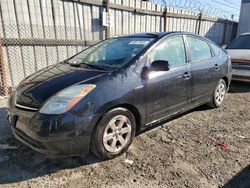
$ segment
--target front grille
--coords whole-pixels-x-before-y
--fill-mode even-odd
[[[26,97],[20,92],[21,91],[17,89],[14,94],[13,96],[13,100],[16,107],[23,110],[33,111],[37,111],[39,109],[38,106],[35,105],[33,101],[32,103],[32,99],[28,99],[28,97]],[[23,102],[22,99],[25,99],[25,101],[29,101],[26,105],[26,102]]]
[[[17,102],[17,99],[16,92],[13,98],[14,103],[17,108],[23,110],[32,111],[36,111],[39,109],[37,108],[24,105],[21,104]]]
[[[234,79],[237,79],[250,80],[250,77],[246,76],[232,75],[233,80]]]
[[[39,109],[35,108],[22,105],[18,104],[15,100],[15,106],[20,109],[25,110],[32,111],[36,111]]]
[[[250,65],[234,64],[233,63],[233,68],[236,69],[250,70]]]
[[[231,63],[244,64],[250,64],[250,60],[245,60],[235,59],[230,60],[233,62]]]
[[[250,70],[250,61],[246,61],[242,60],[243,61],[237,60],[232,60],[232,65],[234,69],[241,69]]]

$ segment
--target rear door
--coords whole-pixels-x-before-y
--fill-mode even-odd
[[[190,64],[187,63],[186,56],[184,41],[182,36],[173,36],[175,37],[168,38],[163,41],[150,52],[147,57],[147,61],[150,67],[151,63],[156,60],[164,60],[169,62],[170,66],[170,71],[164,71],[150,72],[149,77],[146,81],[145,87],[146,89],[146,105],[147,123],[157,120],[170,115],[185,108],[190,105],[191,99],[191,79],[190,70],[191,72]]]
[[[192,103],[194,104],[203,102],[211,98],[211,93],[214,88],[212,88],[211,81],[211,70],[215,70],[217,68],[213,68],[218,65],[214,64],[213,63],[212,52],[210,47],[206,41],[200,38],[193,36],[186,36],[186,40],[188,45],[189,59],[189,61],[191,65],[191,71],[192,79],[191,77],[192,87]]]
[[[213,92],[217,85],[219,81],[225,74],[225,72],[228,72],[229,67],[228,61],[228,57],[226,53],[218,46],[210,42],[208,43],[211,47],[213,56],[212,59],[211,68],[209,69],[208,78],[208,87],[212,89],[210,90]]]

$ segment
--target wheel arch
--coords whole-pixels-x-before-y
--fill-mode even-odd
[[[137,132],[141,129],[142,121],[142,115],[137,107],[131,104],[127,103],[110,103],[106,105],[101,108],[102,114],[102,115],[97,122],[95,126],[95,127],[99,125],[98,124],[102,118],[105,114],[106,113],[111,110],[118,108],[124,108],[128,110],[134,115],[136,122],[136,132]]]
[[[110,106],[109,105],[104,108],[102,108],[103,112],[101,116],[98,119],[96,123],[93,128],[90,139],[90,144],[93,145],[93,136],[94,132],[98,125],[101,120],[106,113],[111,110],[118,108],[124,108],[128,110],[134,115],[136,122],[136,133],[138,133],[141,128],[141,114],[138,109],[139,108],[137,108],[133,105],[126,103],[121,103],[123,104],[118,104]]]
[[[229,79],[225,76],[220,79],[223,79],[226,83],[227,89],[229,86]]]
[[[126,103],[121,103],[123,104],[118,104],[114,106],[109,108],[106,112],[107,112],[113,109],[118,108],[124,108],[128,110],[134,115],[136,122],[136,132],[138,132],[140,130],[141,126],[141,114],[137,108],[133,105]]]

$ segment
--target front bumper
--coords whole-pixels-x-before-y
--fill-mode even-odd
[[[88,152],[87,146],[84,150],[84,148],[75,148],[73,147],[77,145],[77,142],[76,141],[71,139],[63,141],[61,140],[55,142],[49,138],[48,137],[48,142],[42,142],[38,141],[38,138],[31,138],[21,131],[15,128],[11,127],[13,133],[16,139],[17,139],[27,146],[34,150],[47,156],[50,158],[65,157],[80,155]],[[83,152],[80,152],[80,150],[83,150]]]
[[[82,117],[76,114],[73,114],[69,112],[61,115],[50,115],[40,114],[39,112],[29,111],[15,107],[14,105],[10,105],[7,109],[8,118],[13,133],[16,138],[29,147],[38,152],[46,155],[50,158],[76,156],[85,155],[89,152],[89,148],[91,137],[92,132],[94,127],[98,120],[99,116],[95,115],[88,117]],[[10,104],[14,104],[11,101]]]
[[[250,82],[250,70],[246,69],[239,69],[233,68],[232,71],[232,80],[239,81],[241,81]]]

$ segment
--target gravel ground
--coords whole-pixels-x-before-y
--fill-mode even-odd
[[[84,158],[75,158],[55,160],[50,160],[26,147],[15,140],[10,132],[5,116],[4,102],[0,101],[0,187],[102,187],[223,187],[227,188],[246,187],[250,187],[250,116],[250,84],[237,83],[233,83],[222,107],[218,109],[210,109],[205,106],[200,107],[143,133],[136,137],[128,152],[121,156],[115,159],[107,161],[101,161],[91,155]],[[134,164],[129,164],[124,161],[127,159],[132,160]]]

